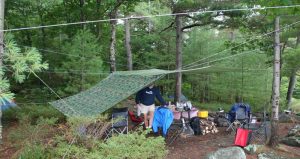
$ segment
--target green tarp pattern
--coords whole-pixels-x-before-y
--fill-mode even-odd
[[[56,101],[50,102],[50,104],[67,116],[94,116],[99,114],[114,106],[115,105],[141,89],[146,86],[162,77],[166,74],[173,72],[173,71],[160,70],[156,69],[149,70],[127,71],[121,71],[115,72],[109,75],[109,76],[93,87],[87,90],[75,95],[62,99]]]

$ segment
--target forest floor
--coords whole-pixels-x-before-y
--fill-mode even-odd
[[[206,155],[219,149],[233,146],[234,138],[234,134],[228,134],[225,130],[225,128],[219,128],[220,132],[216,134],[207,134],[203,136],[194,136],[186,138],[182,138],[178,137],[168,148],[169,152],[167,159],[198,159],[205,158]],[[268,152],[268,153],[272,152],[274,154],[283,158],[300,158],[300,147],[293,147],[284,145],[280,145],[279,149],[273,149],[265,147],[263,152]],[[279,123],[279,133],[280,139],[287,135],[290,129],[295,126],[295,123]],[[256,159],[258,154],[251,154],[253,155],[246,154],[248,159]]]
[[[14,146],[12,144],[8,139],[8,134],[13,131],[17,128],[17,125],[15,124],[10,124],[10,126],[8,127],[3,127],[2,133],[3,131],[2,138],[3,136],[2,143],[1,145],[0,143],[0,159],[9,159],[13,158],[13,156],[18,149]]]
[[[166,158],[169,159],[199,159],[204,158],[207,154],[222,148],[233,146],[234,135],[226,133],[225,128],[219,127],[218,126],[219,132],[215,134],[209,134],[189,137],[185,138],[179,137],[170,145],[168,147],[169,152]],[[15,157],[13,156],[18,150],[16,147],[12,146],[8,140],[7,141],[9,132],[14,131],[17,127],[16,123],[9,126],[4,129],[3,139],[4,143],[0,147],[0,159],[10,159]],[[300,158],[300,148],[281,145],[279,149],[273,149],[266,147],[264,152],[271,152],[276,155],[285,158]],[[296,123],[279,123],[279,134],[280,138],[286,136],[288,132]],[[247,159],[253,159],[257,158],[257,154],[251,155],[247,154]]]

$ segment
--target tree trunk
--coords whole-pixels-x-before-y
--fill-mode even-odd
[[[291,103],[291,101],[293,93],[297,79],[296,78],[296,70],[294,69],[293,68],[292,73],[289,79],[288,91],[287,92],[287,97],[286,97],[288,109],[290,109]]]
[[[23,41],[24,44],[28,46],[32,46],[32,41],[31,37],[32,37],[30,30],[27,30],[26,32],[25,30],[26,40]],[[26,10],[23,8],[21,12],[23,17],[27,17],[29,15],[26,14]],[[27,21],[25,20],[23,21],[22,22],[24,26],[28,26]]]
[[[70,18],[71,20],[70,16],[70,12],[67,11],[69,10],[64,10],[64,15],[67,23],[70,23],[71,22]],[[67,1],[69,0],[63,0],[63,4],[64,8],[67,8],[68,6],[67,2],[68,3]]]
[[[296,48],[299,46],[300,42],[300,33],[299,31],[297,38],[296,44]]]
[[[5,4],[5,0],[0,0],[0,30],[4,30],[4,14]],[[4,47],[4,32],[2,31],[0,31],[0,67],[2,67],[3,63]],[[2,121],[2,110],[0,105],[0,145],[2,142],[2,124],[1,119]],[[2,75],[0,75],[0,79],[2,79]],[[3,91],[1,90],[0,90],[1,93]]]
[[[118,21],[114,20],[112,20],[110,21],[111,27],[111,33],[110,54],[110,70],[111,72],[115,72],[116,70],[116,56],[115,58],[116,53],[115,49],[116,39],[116,22]],[[111,11],[110,15],[110,19],[115,19],[116,17],[117,11],[116,9],[112,11]]]
[[[288,87],[287,96],[286,98],[287,102],[288,109],[290,109],[291,103],[291,101],[292,97],[296,82],[297,82],[296,74],[297,70],[295,69],[293,69],[291,74]],[[298,34],[295,48],[297,48],[300,43],[300,31]]]
[[[182,70],[182,30],[181,32],[182,24],[182,20],[180,16],[178,14],[175,19],[176,27],[176,69],[178,72],[176,74],[176,82],[175,99],[174,97],[175,101],[173,102],[180,102],[180,97],[182,93],[181,94],[182,77],[181,68]]]
[[[42,40],[42,48],[46,48],[46,35],[45,28],[41,28]],[[45,26],[44,21],[43,15],[41,11],[38,12],[40,12],[39,15],[40,20],[42,27],[44,24]]]
[[[271,130],[271,136],[269,144],[270,146],[274,147],[278,146],[279,141],[278,130],[278,113],[279,109],[280,89],[280,49],[279,24],[279,17],[276,17],[275,22],[275,26],[274,45],[274,56],[273,84],[272,106],[272,111]]]
[[[131,42],[130,26],[130,24],[129,19],[125,19],[124,24],[125,22],[125,46],[127,54],[127,67],[130,72],[133,68],[132,63],[132,58],[131,45],[130,40]]]
[[[101,0],[96,0],[96,14],[97,16],[95,17],[100,17],[100,12]],[[100,38],[101,36],[101,24],[103,23],[99,23],[95,24],[97,25],[96,29],[97,37]]]
[[[85,1],[86,0],[80,0],[80,5],[79,3],[80,7],[80,20],[81,22],[85,21],[84,12],[84,7],[83,9]],[[84,28],[84,24],[81,24],[82,28]]]

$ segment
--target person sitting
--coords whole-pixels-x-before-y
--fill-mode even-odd
[[[143,114],[144,118],[144,121],[146,128],[152,128],[153,119],[155,108],[155,104],[154,106],[155,100],[156,97],[160,102],[163,105],[167,105],[160,93],[159,88],[155,87],[154,88],[154,84],[150,84],[150,85],[140,90],[136,95],[135,101],[137,105],[137,108],[141,109],[139,111]]]

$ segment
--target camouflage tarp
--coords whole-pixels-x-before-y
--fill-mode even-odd
[[[141,89],[146,86],[162,77],[166,74],[174,72],[175,71],[169,71],[154,69],[149,70],[127,71],[121,71],[115,72],[109,75],[109,76],[93,87],[87,90],[75,95],[59,100],[51,102],[49,103],[63,113],[68,116],[93,116],[103,112],[112,107],[121,101],[127,98]]]

